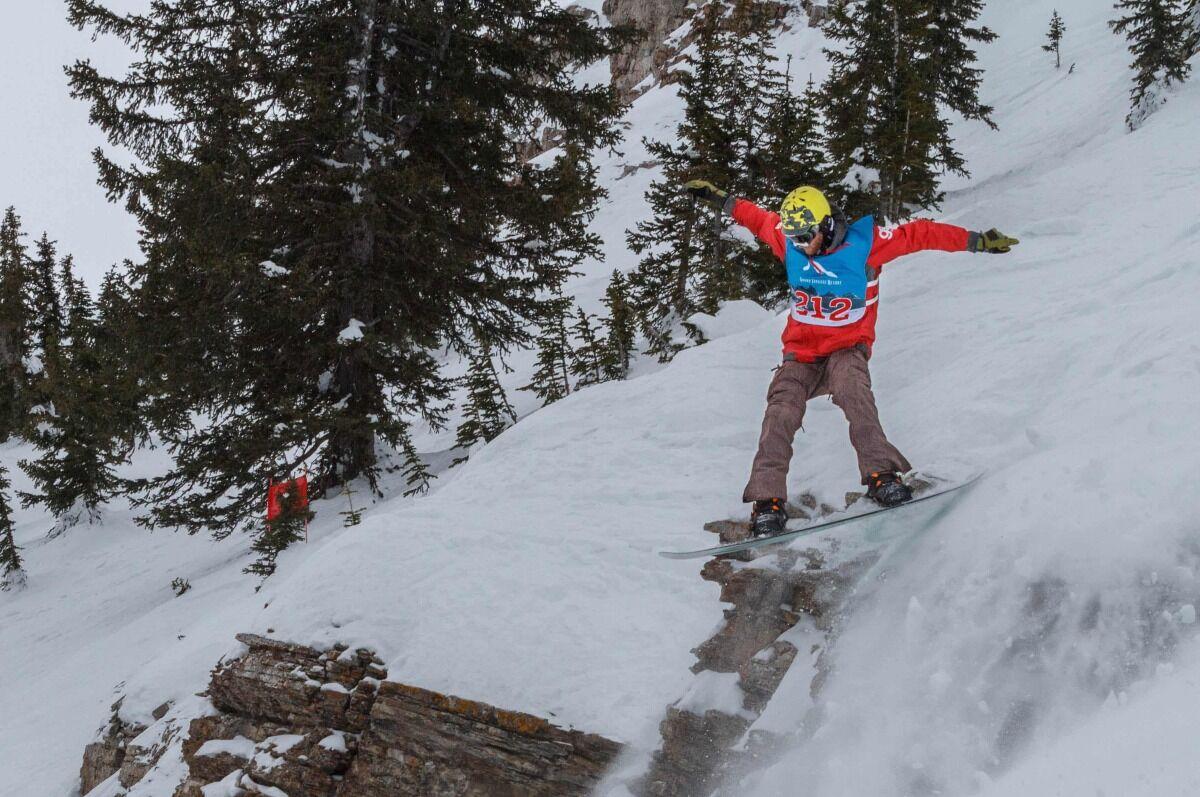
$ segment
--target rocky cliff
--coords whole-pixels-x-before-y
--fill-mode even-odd
[[[272,797],[479,797],[486,795],[586,795],[621,749],[617,743],[597,735],[559,728],[540,718],[386,680],[386,670],[370,650],[339,647],[324,651],[250,635],[239,635],[246,653],[215,668],[205,694],[209,707],[183,727],[168,714],[148,729],[127,727],[116,715],[99,740],[86,749],[81,776],[81,793],[107,797],[133,792],[143,780],[176,778],[174,797],[265,795]]]
[[[638,29],[637,39],[611,61],[612,83],[624,99],[629,100],[638,95],[634,88],[651,74],[660,81],[664,76],[666,64],[675,49],[667,41],[668,36],[688,18],[688,0],[605,0],[602,11],[613,25],[632,25]]]
[[[714,635],[694,649],[697,660],[692,669],[697,675],[695,687],[667,710],[660,727],[662,741],[646,772],[632,786],[635,793],[648,797],[688,797],[709,794],[723,782],[752,766],[759,757],[769,755],[782,741],[760,723],[786,675],[797,678],[804,701],[790,693],[791,705],[772,706],[776,711],[804,714],[825,677],[824,663],[844,605],[864,572],[877,561],[877,552],[841,552],[836,545],[822,549],[762,548],[708,560],[700,576],[721,586],[720,601],[731,605]],[[749,523],[720,520],[705,526],[724,543],[740,541],[749,537]],[[790,519],[815,519],[835,511],[806,495],[799,503],[787,506]],[[847,494],[846,507],[861,499],[860,493]]]
[[[688,0],[604,0],[603,12],[612,25],[629,25],[638,29],[637,37],[622,52],[612,58],[610,63],[612,84],[627,103],[653,86],[672,82],[670,68],[693,39],[686,32],[676,37],[672,36],[695,12],[697,4]],[[801,11],[806,24],[816,27],[825,19],[826,6],[813,0],[766,0],[763,4],[772,8],[776,19],[782,22],[795,10]]]

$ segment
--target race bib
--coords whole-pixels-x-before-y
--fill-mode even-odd
[[[867,217],[856,222],[848,231],[844,245],[829,254],[810,258],[788,241],[787,245],[786,264],[792,295],[791,319],[799,323],[817,326],[838,327],[856,323],[865,316],[868,305],[868,288],[876,283],[868,280],[867,260],[870,253],[874,228],[873,219]]]

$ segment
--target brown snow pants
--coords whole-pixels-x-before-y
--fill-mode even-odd
[[[887,439],[882,429],[872,392],[865,345],[835,351],[827,357],[812,363],[784,360],[770,384],[758,449],[743,496],[745,502],[774,498],[787,498],[786,479],[793,452],[792,443],[796,431],[801,428],[807,401],[818,396],[831,395],[833,402],[842,409],[849,423],[850,440],[856,451],[862,480],[866,484],[870,473],[888,471],[906,472],[912,468],[909,462]]]

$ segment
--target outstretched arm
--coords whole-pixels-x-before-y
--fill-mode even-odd
[[[876,269],[901,256],[925,250],[1006,253],[1020,241],[1006,236],[994,229],[983,233],[970,231],[957,226],[925,220],[916,220],[888,229],[875,227],[875,238],[868,264]]]
[[[768,245],[779,259],[783,261],[785,254],[785,242],[778,225],[780,220],[778,214],[760,208],[750,201],[732,196],[708,182],[701,180],[694,180],[685,184],[684,188],[690,194],[698,199],[714,206],[724,213],[731,215],[736,222],[750,230],[759,240]]]
[[[785,242],[784,237],[779,227],[781,217],[776,213],[763,209],[748,200],[738,198],[733,201],[730,211],[732,218],[738,223],[752,232],[759,240],[768,245],[779,259],[783,260],[785,256]]]

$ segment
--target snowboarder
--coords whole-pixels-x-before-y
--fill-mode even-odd
[[[827,394],[844,412],[868,497],[888,508],[911,500],[913,494],[901,477],[913,467],[884,435],[872,393],[868,364],[875,335],[879,274],[885,264],[901,256],[925,250],[1007,253],[1019,241],[993,229],[983,233],[921,219],[883,229],[869,215],[850,224],[817,187],[803,186],[786,195],[778,214],[733,196],[702,179],[686,183],[686,192],[728,214],[768,246],[785,265],[792,298],[789,316],[783,335],[783,360],[770,385],[759,444],[742,500],[753,503],[752,522],[754,536],[781,533],[785,527],[786,478],[793,451],[792,441],[803,420],[807,400]]]

